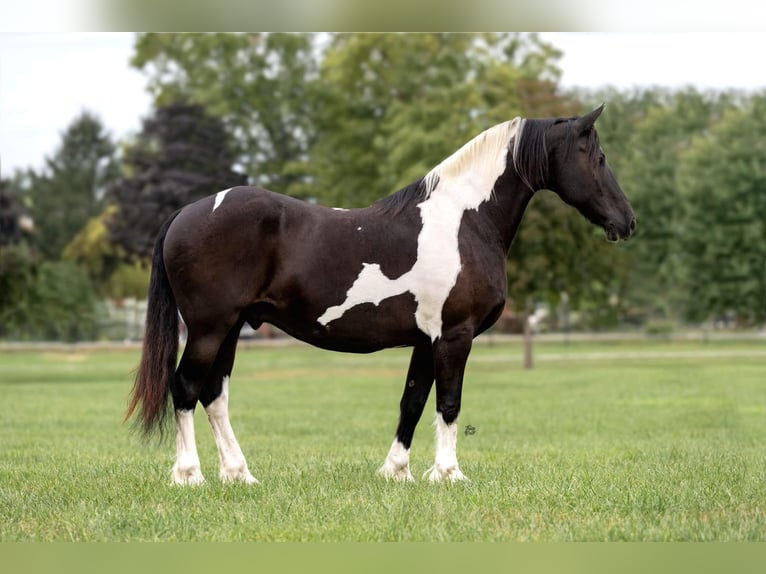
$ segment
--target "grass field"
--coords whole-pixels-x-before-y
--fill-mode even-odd
[[[138,354],[134,351],[0,352],[0,388],[4,394],[0,420],[0,540],[116,541],[157,540],[353,541],[664,540],[766,540],[766,344],[762,342],[648,342],[537,344],[535,370],[521,369],[521,344],[476,345],[468,366],[460,423],[475,428],[474,434],[460,434],[457,457],[471,482],[449,485],[387,483],[376,475],[393,437],[409,351],[393,350],[365,356],[335,354],[300,346],[240,350],[231,386],[232,424],[260,486],[220,484],[214,443],[201,408],[197,413],[197,437],[206,484],[196,488],[173,487],[168,480],[175,449],[173,440],[144,446],[121,421]],[[416,479],[431,465],[433,453],[433,395],[414,440],[411,463]]]

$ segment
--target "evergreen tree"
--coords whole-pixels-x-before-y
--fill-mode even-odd
[[[259,33],[238,34],[219,33],[215,34],[142,34],[138,36],[132,65],[148,74],[149,86],[158,107],[181,99],[202,105],[210,114],[222,119],[231,137],[231,148],[237,160],[256,184],[287,194],[300,193],[294,189],[308,178],[303,167],[313,135],[313,111],[312,80],[315,76],[320,51],[312,34]]]
[[[228,135],[220,119],[210,116],[201,105],[178,102],[157,109],[154,115],[145,120],[137,142],[127,153],[125,162],[127,174],[115,182],[110,191],[119,208],[108,223],[111,240],[125,250],[129,257],[148,258],[151,254],[156,234],[164,221],[175,211],[188,203],[230,187],[246,183],[246,177],[231,168],[236,159]]]
[[[44,257],[54,260],[59,259],[65,247],[91,217],[99,213],[104,205],[106,184],[116,175],[117,167],[114,159],[115,146],[99,119],[89,112],[82,112],[64,132],[61,144],[52,157],[46,159],[46,166],[40,173],[30,172],[27,193],[32,218],[36,228],[34,239],[35,245]]]

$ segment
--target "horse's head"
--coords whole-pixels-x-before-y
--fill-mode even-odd
[[[573,206],[591,222],[603,228],[610,242],[629,238],[634,231],[636,223],[634,213],[606,161],[593,125],[603,110],[603,105],[585,116],[565,121],[558,121],[551,125],[546,136],[546,145],[549,161],[545,187],[557,193],[563,201]]]

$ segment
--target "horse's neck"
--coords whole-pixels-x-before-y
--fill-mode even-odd
[[[493,196],[486,204],[485,215],[491,222],[497,230],[507,253],[520,225],[525,211],[534,193],[515,173],[511,175],[505,175],[498,179],[495,185]]]

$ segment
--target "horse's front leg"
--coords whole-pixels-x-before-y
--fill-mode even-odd
[[[427,337],[414,346],[404,390],[400,403],[400,417],[395,437],[385,461],[379,472],[384,478],[405,481],[413,481],[409,465],[409,454],[414,431],[420,419],[434,380],[434,373],[431,343]]]
[[[426,473],[430,482],[435,482],[448,480],[452,482],[466,479],[459,467],[456,452],[458,429],[457,421],[461,404],[462,385],[466,362],[471,349],[472,338],[468,332],[461,332],[455,335],[437,339],[433,345],[433,355],[436,383],[436,451],[434,465]]]

